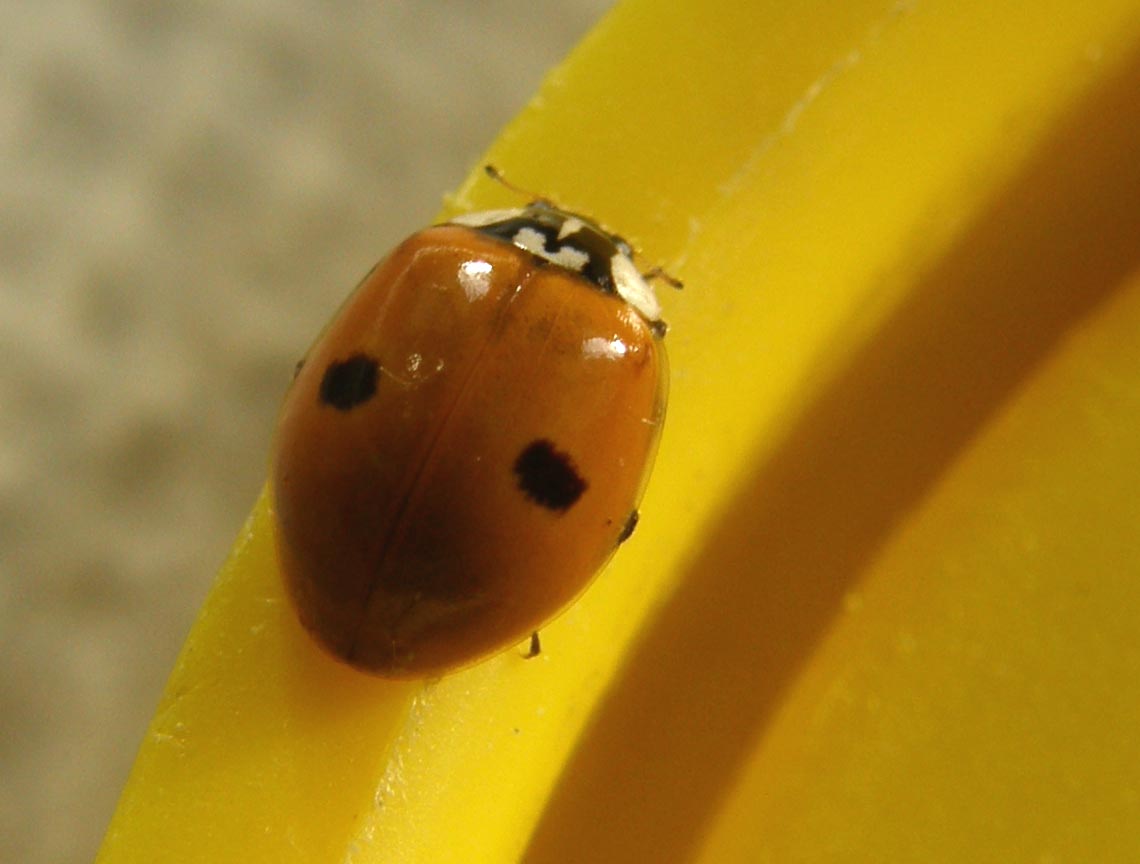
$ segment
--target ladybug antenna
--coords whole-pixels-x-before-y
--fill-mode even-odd
[[[672,275],[659,265],[653,267],[649,270],[641,274],[646,281],[661,280],[671,287],[678,290],[683,288],[683,282]]]
[[[484,165],[484,173],[490,178],[512,192],[535,202],[540,202],[550,205],[552,202],[544,196],[536,194],[531,191],[518,186],[508,180],[502,172],[497,167],[489,163]]]

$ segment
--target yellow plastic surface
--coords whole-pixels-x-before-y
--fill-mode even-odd
[[[506,130],[487,157],[516,182],[599,218],[686,280],[684,292],[664,294],[672,375],[670,414],[637,533],[580,601],[543,632],[543,655],[525,662],[517,650],[433,683],[372,681],[327,659],[305,638],[280,592],[265,501],[256,508],[183,650],[101,851],[99,862],[319,862],[1130,861],[1140,842],[1140,338],[1140,9],[1135,2],[658,2],[635,0],[620,5],[548,80],[534,103]],[[451,205],[460,210],[513,203],[508,192],[475,175]]]

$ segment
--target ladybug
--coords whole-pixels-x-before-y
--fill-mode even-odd
[[[540,198],[521,208],[472,213],[420,231],[402,242],[364,278],[298,366],[281,412],[271,473],[278,557],[286,589],[304,627],[333,655],[366,672],[389,678],[429,678],[522,642],[575,598],[633,531],[664,419],[667,394],[665,328],[649,275],[638,273],[629,244],[592,221]]]

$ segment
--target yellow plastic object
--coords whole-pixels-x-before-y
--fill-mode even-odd
[[[1135,2],[649,2],[621,4],[549,80],[532,106],[506,130],[488,157],[516,182],[602,219],[687,281],[684,292],[665,296],[673,383],[669,419],[638,532],[584,597],[543,633],[543,655],[525,662],[519,649],[434,683],[394,684],[368,679],[323,657],[300,631],[279,591],[266,504],[258,505],[184,649],[111,826],[99,861],[307,862],[706,861],[1129,861],[1140,841],[1140,642],[1133,633],[1140,616],[1140,348],[1140,11]],[[504,205],[510,194],[475,175],[452,204],[455,209]]]

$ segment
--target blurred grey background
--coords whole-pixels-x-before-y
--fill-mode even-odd
[[[15,0],[0,7],[0,588],[0,861],[38,864],[91,861],[176,654],[263,481],[276,409],[294,362],[357,279],[397,240],[424,224],[541,80],[608,8],[609,0],[398,3],[313,0]]]

